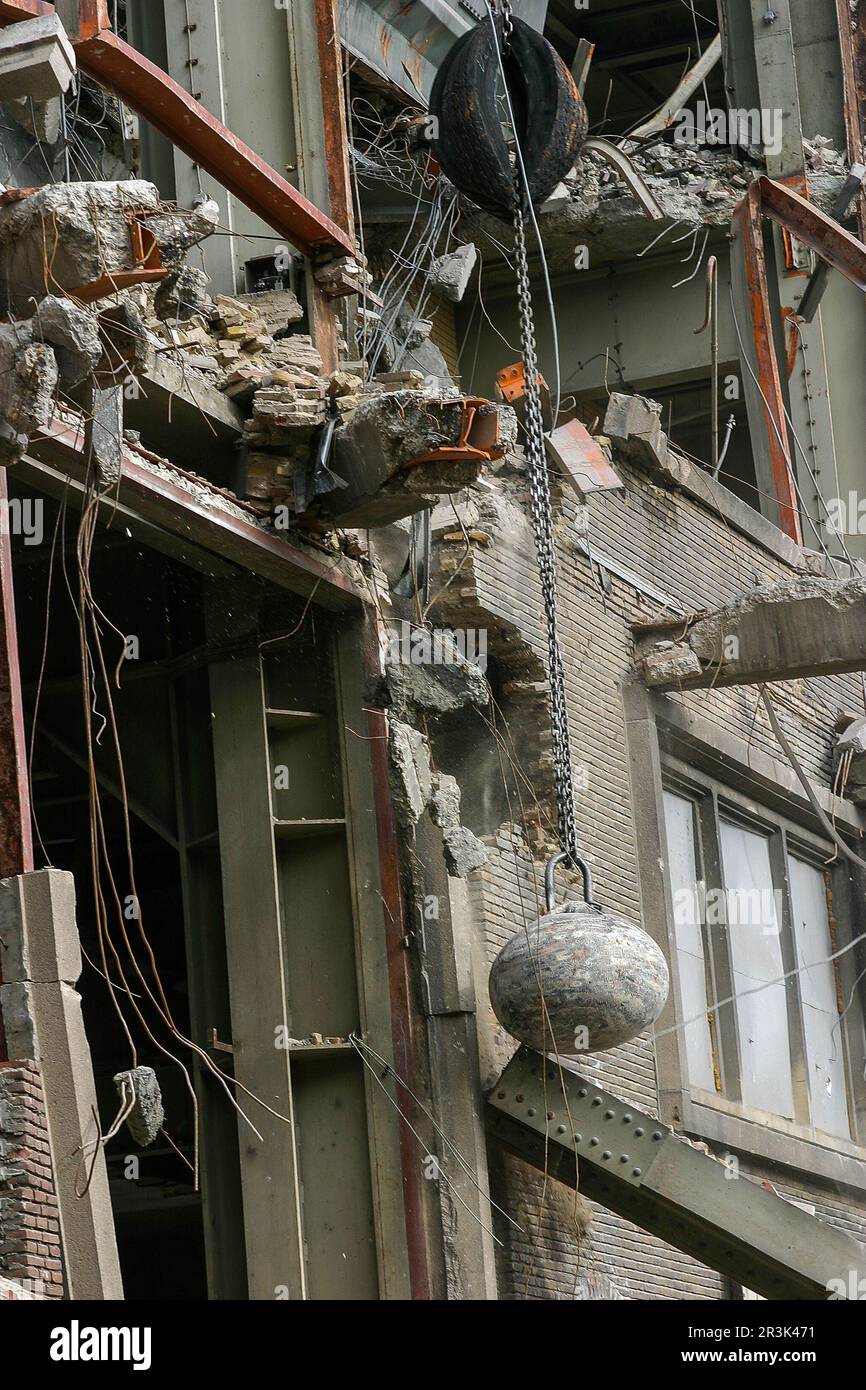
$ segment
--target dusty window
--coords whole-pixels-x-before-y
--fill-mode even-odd
[[[747,1110],[781,1117],[818,1133],[848,1140],[857,1139],[857,1066],[862,1070],[863,1016],[856,978],[848,985],[849,958],[832,959],[846,942],[839,938],[832,908],[834,876],[845,871],[827,866],[833,850],[799,837],[797,828],[742,804],[722,788],[671,781],[664,793],[664,812],[681,1019],[689,1090],[719,1095]]]

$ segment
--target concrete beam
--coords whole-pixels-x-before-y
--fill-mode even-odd
[[[747,685],[866,670],[866,578],[836,581],[801,576],[776,586],[751,591],[723,608],[663,623],[638,624],[634,627],[637,661],[646,684],[655,689],[672,690]]]
[[[75,892],[73,876],[50,869],[0,881],[0,998],[10,1057],[29,1058],[41,1064],[69,1296],[73,1300],[119,1300],[123,1294],[104,1151],[96,1155],[87,1192],[80,1198],[75,1186],[80,1179],[82,1149],[95,1138],[93,1115],[99,1112],[91,1058],[76,984],[83,969],[75,913]]]

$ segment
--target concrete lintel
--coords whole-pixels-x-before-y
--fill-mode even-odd
[[[866,578],[835,581],[804,575],[775,586],[752,590],[724,608],[663,624],[640,624],[635,627],[637,660],[647,685],[659,691],[749,685],[866,670]]]

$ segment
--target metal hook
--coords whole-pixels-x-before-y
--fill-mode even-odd
[[[545,889],[547,912],[552,914],[556,905],[555,872],[558,865],[565,862],[573,863],[582,873],[584,898],[586,904],[591,907],[598,907],[593,898],[593,884],[592,875],[589,865],[580,855],[563,852],[553,857],[548,863],[545,872]]]

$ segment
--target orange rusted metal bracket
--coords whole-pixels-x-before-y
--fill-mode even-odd
[[[498,391],[503,401],[512,405],[524,398],[526,391],[526,378],[525,365],[522,361],[500,371],[495,378]],[[539,373],[538,383],[542,390],[547,391],[547,383]]]
[[[502,456],[500,419],[498,410],[491,410],[489,401],[482,398],[464,398],[462,402],[462,415],[459,441],[456,446],[443,447],[415,459],[407,466],[414,467],[426,463],[449,462],[488,462]]]
[[[147,218],[155,214],[149,209],[127,211],[126,218],[130,227],[130,239],[133,268],[106,274],[90,284],[70,292],[71,297],[84,304],[93,303],[117,291],[142,284],[159,282],[168,276],[168,270],[162,264],[159,245],[154,233],[146,226]]]
[[[785,402],[774,339],[772,311],[769,298],[763,228],[765,217],[775,221],[858,287],[866,292],[866,246],[789,186],[764,176],[755,180],[733,216],[734,242],[741,245],[746,290],[756,355],[756,371],[765,408],[768,451],[781,529],[799,544],[802,540],[795,476],[790,451]]]
[[[160,68],[110,30],[105,0],[81,0],[79,38],[72,39],[80,69],[148,120],[158,130],[282,236],[307,255],[323,252],[355,253],[354,238],[313,205],[305,197]],[[0,26],[55,13],[55,7],[41,0],[0,0]]]

